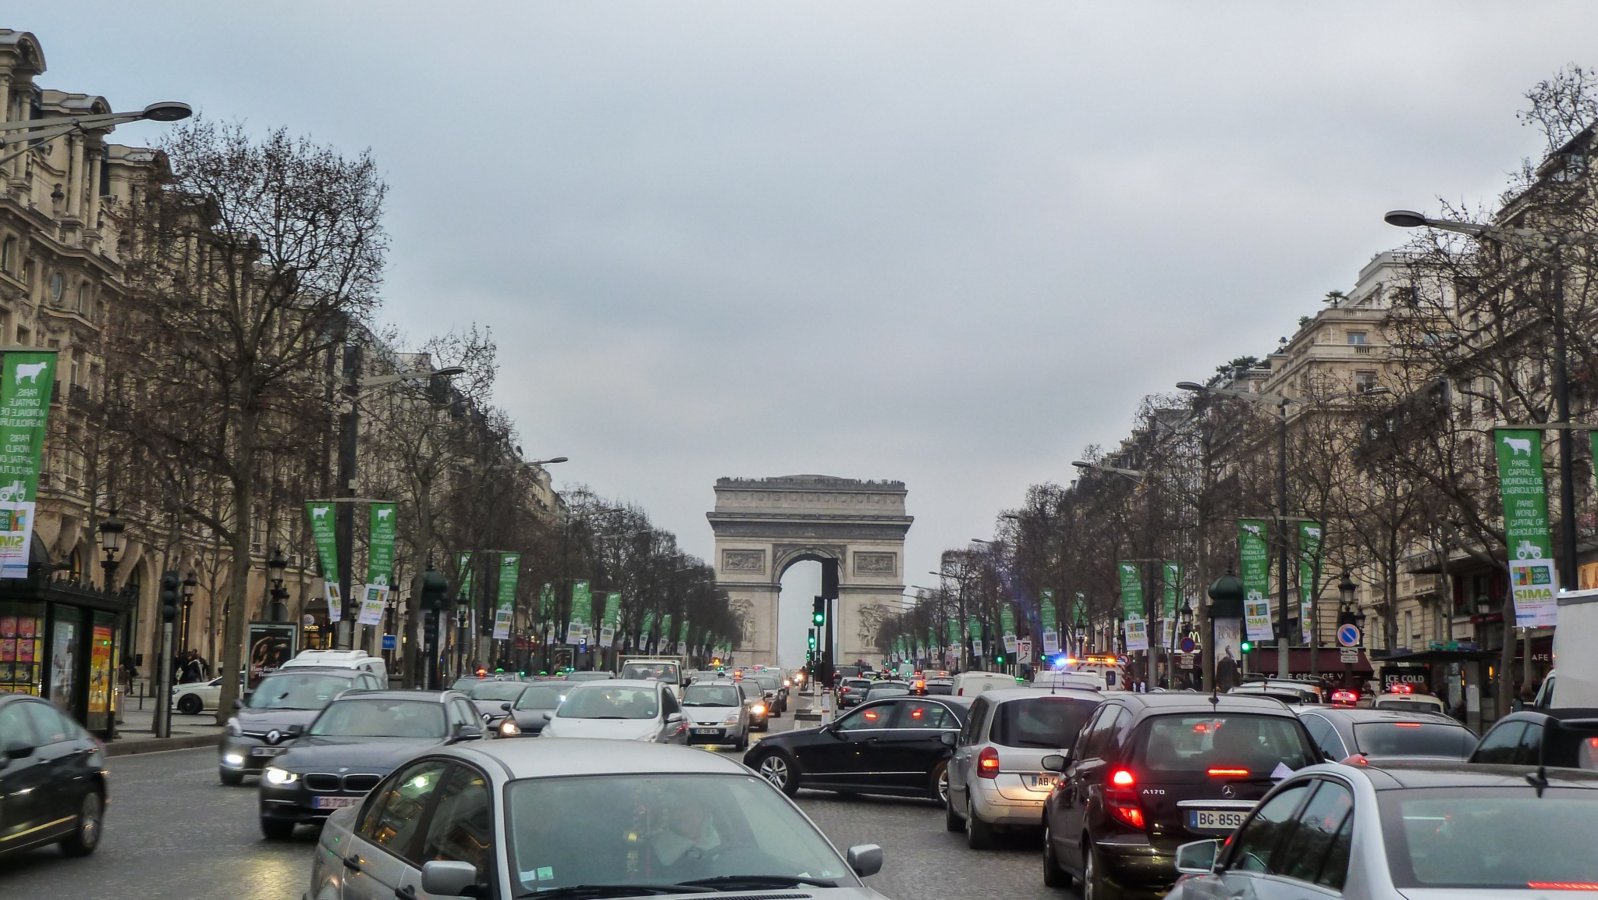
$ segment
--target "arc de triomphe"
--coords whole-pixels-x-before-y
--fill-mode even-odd
[[[900,610],[905,578],[902,544],[914,518],[905,514],[906,487],[900,481],[866,481],[819,475],[799,475],[759,479],[720,478],[715,485],[715,509],[706,515],[714,532],[717,586],[728,594],[733,609],[744,617],[744,632],[735,653],[739,663],[772,665],[778,663],[778,603],[783,573],[795,563],[806,560],[838,560],[839,581],[836,663],[880,659],[875,643],[876,630],[882,619]]]

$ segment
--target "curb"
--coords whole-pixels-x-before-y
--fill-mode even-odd
[[[173,750],[192,749],[215,746],[221,736],[220,734],[200,734],[166,738],[155,738],[127,741],[115,741],[104,746],[107,757],[116,757]]]

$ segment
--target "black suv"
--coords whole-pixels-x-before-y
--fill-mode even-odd
[[[1497,721],[1484,735],[1469,759],[1473,763],[1536,765],[1590,769],[1598,768],[1598,708],[1563,708],[1526,710],[1509,715]]]
[[[1045,884],[1063,888],[1073,876],[1082,880],[1087,897],[1106,898],[1124,889],[1152,892],[1167,890],[1177,879],[1173,858],[1182,843],[1230,834],[1271,787],[1289,772],[1321,761],[1321,756],[1300,719],[1275,699],[1236,695],[1111,693],[1083,728],[1069,754],[1044,757],[1043,768],[1063,774],[1043,804]]]

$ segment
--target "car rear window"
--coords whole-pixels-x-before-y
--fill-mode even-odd
[[[1154,716],[1144,724],[1141,765],[1154,772],[1204,774],[1211,768],[1246,769],[1251,777],[1269,776],[1280,764],[1292,771],[1320,760],[1297,718],[1241,713]]]
[[[1011,700],[1000,704],[991,727],[989,739],[994,743],[1004,746],[1056,749],[1072,746],[1081,728],[1099,705],[1096,701],[1057,696],[1040,696],[1033,698]]]
[[[1598,790],[1551,787],[1538,791],[1531,785],[1520,787],[1406,789],[1377,792],[1386,852],[1393,883],[1400,889],[1418,887],[1443,889],[1569,890],[1598,882],[1598,854],[1593,854],[1592,823],[1598,820]]]
[[[1598,722],[1583,721],[1579,723],[1565,722],[1558,727],[1545,729],[1543,761],[1546,765],[1593,770],[1598,770]]]
[[[1454,724],[1410,722],[1366,722],[1353,725],[1355,743],[1358,751],[1368,756],[1395,756],[1399,757],[1420,756],[1447,757],[1464,759],[1470,756],[1477,744],[1477,739],[1468,729]]]
[[[1422,700],[1400,699],[1389,699],[1384,698],[1373,701],[1373,708],[1389,710],[1412,712],[1426,712],[1437,713],[1442,712],[1443,708],[1439,703]]]
[[[860,678],[845,679],[844,684],[853,690],[872,687],[872,680]]]

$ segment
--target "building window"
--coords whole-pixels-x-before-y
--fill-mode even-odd
[[[15,274],[15,269],[17,262],[17,239],[13,237],[7,237],[0,244],[0,269],[10,274]]]
[[[60,306],[64,294],[65,286],[65,277],[61,272],[56,272],[51,275],[49,282],[49,301],[52,306]]]
[[[1348,344],[1354,346],[1362,346],[1367,344],[1367,332],[1361,331],[1348,331],[1346,334]]]
[[[1370,370],[1360,370],[1355,372],[1354,380],[1355,388],[1358,393],[1365,393],[1374,390],[1378,387],[1378,377],[1377,372]]]

